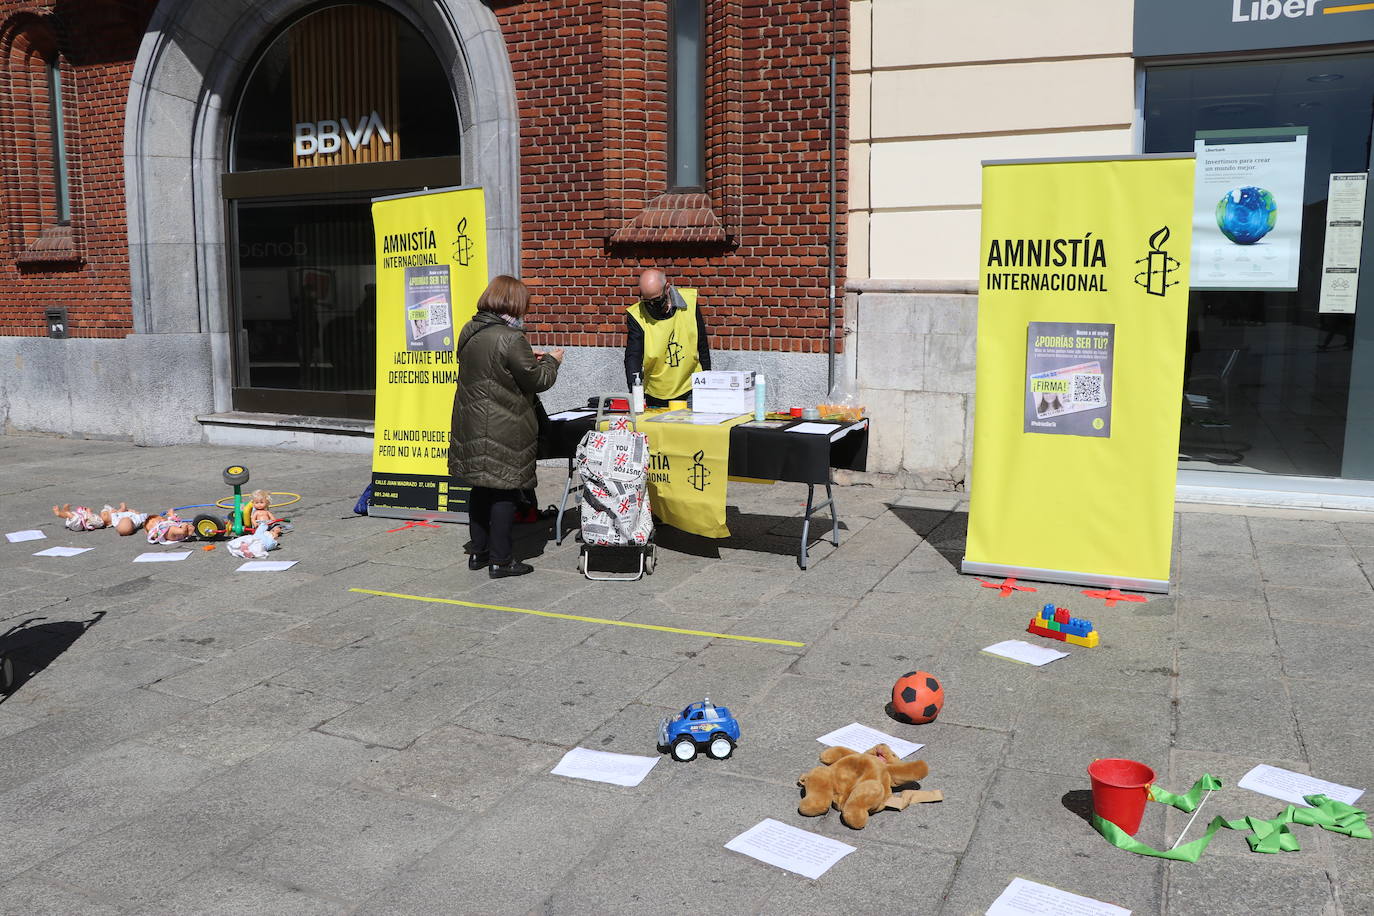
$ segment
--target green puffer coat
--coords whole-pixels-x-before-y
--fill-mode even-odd
[[[450,474],[461,478],[470,485],[498,489],[533,489],[536,484],[537,421],[534,404],[536,394],[553,387],[559,366],[552,357],[536,358],[523,332],[507,325],[498,315],[480,311],[459,333],[459,379],[454,401],[448,462]]]

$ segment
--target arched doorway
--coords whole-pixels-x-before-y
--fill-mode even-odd
[[[183,351],[196,360],[176,381],[191,412],[249,410],[308,415],[371,417],[365,359],[371,239],[367,200],[378,194],[427,186],[482,185],[486,190],[492,272],[519,273],[518,121],[510,65],[496,17],[478,0],[376,0],[360,3],[309,3],[296,0],[162,0],[144,37],[131,84],[125,143],[134,324],[137,334],[160,335],[156,348],[176,359]],[[418,103],[443,112],[436,117],[407,116],[406,91]],[[377,29],[395,35],[389,42],[373,42]],[[368,109],[332,113],[329,104]]]
[[[365,419],[373,414],[376,296],[370,201],[375,196],[462,183],[457,111],[443,68],[420,32],[389,10],[366,3],[345,3],[309,11],[282,28],[257,56],[233,106],[227,171],[221,179],[229,236],[227,250],[232,307],[233,403],[237,410]]]

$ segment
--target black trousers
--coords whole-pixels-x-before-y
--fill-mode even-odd
[[[509,564],[513,559],[512,531],[516,506],[521,491],[510,489],[493,489],[473,486],[469,498],[469,521],[472,550],[474,554],[488,554],[493,564]]]

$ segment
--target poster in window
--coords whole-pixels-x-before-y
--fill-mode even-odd
[[[1245,290],[1296,291],[1298,283],[1307,145],[1307,127],[1292,127],[1238,131],[1202,131],[1195,139],[1195,178],[1191,288],[1195,290]]]

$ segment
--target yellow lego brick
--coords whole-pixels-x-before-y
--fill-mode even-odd
[[[1098,631],[1092,630],[1087,638],[1065,633],[1061,633],[1065,641],[1069,643],[1086,647],[1096,647],[1099,643],[1099,635]]]

